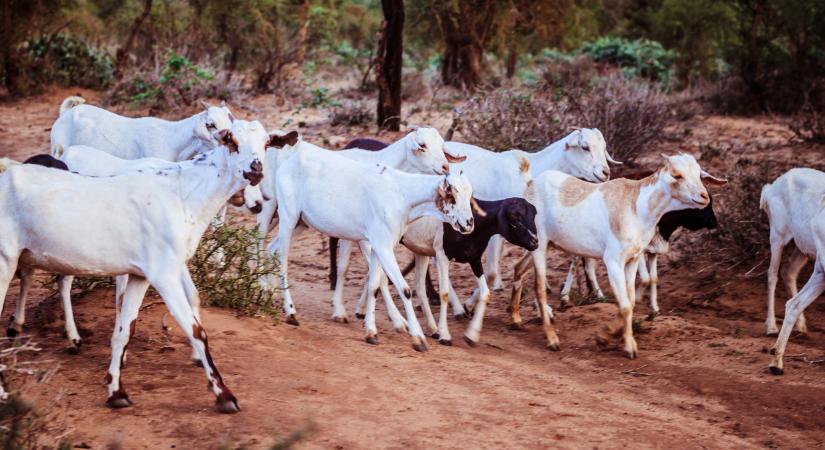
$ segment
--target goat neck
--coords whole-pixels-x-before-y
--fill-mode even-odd
[[[640,183],[639,195],[635,201],[637,217],[642,222],[646,229],[655,230],[659,222],[664,214],[677,208],[680,203],[671,197],[670,187],[665,180],[660,177],[661,170],[647,177],[634,183]]]
[[[397,184],[400,188],[405,201],[404,207],[410,211],[408,215],[408,222],[426,216],[432,216],[444,221],[444,214],[435,206],[435,200],[440,185],[445,177],[434,175],[430,175],[412,174],[398,171],[396,180]]]
[[[180,168],[168,169],[160,169],[157,173],[180,171],[180,195],[184,207],[193,218],[196,226],[204,230],[231,196],[247,186],[249,180],[243,179],[242,170],[237,170],[226,148],[219,147],[192,160],[180,163]]]
[[[161,155],[157,157],[171,161],[182,161],[187,160],[212,147],[207,143],[196,137],[195,130],[203,121],[203,117],[206,113],[202,112],[188,118],[177,121],[171,121],[165,122],[167,142],[171,154]]]
[[[528,153],[528,157],[530,164],[530,171],[534,176],[549,170],[555,170],[567,173],[571,173],[571,168],[567,167],[566,159],[564,158],[564,154],[567,137],[549,145],[539,152],[532,153]]]
[[[410,135],[408,135],[381,150],[374,151],[359,149],[352,149],[340,150],[343,155],[358,155],[358,160],[364,162],[371,162],[378,163],[404,171],[418,172],[414,168],[410,170],[406,163],[408,150],[409,146],[413,145]]]

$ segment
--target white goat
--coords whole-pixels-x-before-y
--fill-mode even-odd
[[[612,159],[607,151],[604,137],[598,129],[582,128],[574,131],[538,152],[530,153],[514,150],[497,153],[475,146],[452,141],[445,144],[451,153],[467,156],[467,160],[455,166],[457,170],[462,170],[472,183],[476,198],[484,200],[497,200],[505,198],[523,196],[527,184],[519,175],[518,164],[518,156],[522,154],[527,158],[530,164],[530,172],[533,178],[548,170],[557,170],[587,181],[596,182],[606,181],[610,176],[610,169],[608,163],[622,164]],[[501,290],[503,286],[499,269],[503,240],[500,236],[494,236],[488,245],[485,273],[494,290]],[[456,305],[457,299],[450,299]]]
[[[637,346],[632,334],[632,314],[635,301],[635,278],[640,255],[655,234],[657,224],[663,215],[669,211],[707,206],[710,198],[701,180],[711,184],[725,184],[724,180],[717,179],[703,171],[692,156],[683,154],[676,156],[665,156],[665,166],[644,180],[617,179],[601,184],[588,183],[560,172],[552,171],[540,175],[535,181],[535,192],[527,195],[528,200],[533,198],[538,214],[536,219],[539,239],[538,249],[525,257],[516,266],[511,303],[512,320],[517,326],[521,324],[520,298],[527,269],[532,262],[536,273],[536,295],[549,350],[559,350],[559,340],[550,321],[552,311],[547,304],[547,295],[545,287],[547,249],[549,244],[573,255],[594,258],[602,258],[607,269],[609,281],[619,307],[620,321],[606,327],[606,332],[596,336],[600,345],[606,344],[608,338],[624,330],[624,351],[629,358],[636,358]]]
[[[809,223],[816,251],[816,255],[812,275],[800,291],[786,303],[784,320],[776,342],[772,350],[774,358],[769,367],[770,371],[775,375],[784,374],[783,357],[793,326],[801,321],[804,310],[818,298],[825,290],[825,196],[820,190],[820,200],[814,207],[818,211]],[[809,170],[807,169],[794,169],[782,177],[786,176],[795,170]],[[793,212],[802,212],[797,209]]]
[[[770,224],[770,235],[771,257],[768,273],[768,297],[766,327],[768,335],[774,335],[779,331],[775,317],[775,294],[779,270],[784,247],[792,241],[796,245],[784,278],[786,286],[793,298],[798,294],[797,281],[799,273],[809,259],[817,259],[817,249],[811,224],[819,209],[819,203],[825,188],[825,173],[811,168],[793,168],[762,189],[760,200],[760,207],[768,216]],[[804,314],[800,312],[799,319],[796,323],[796,329],[804,334],[807,330]]]
[[[231,196],[249,184],[251,179],[260,181],[258,153],[248,145],[238,145],[231,133],[224,133],[228,147],[220,147],[189,161],[178,163],[176,168],[145,172],[133,172],[117,176],[96,178],[30,165],[16,165],[0,176],[0,209],[7,212],[0,219],[0,306],[16,271],[29,272],[35,268],[66,275],[131,275],[122,295],[122,310],[112,338],[112,357],[106,379],[109,393],[107,404],[112,407],[125,407],[131,403],[120,381],[122,355],[135,328],[135,321],[146,290],[150,284],[155,287],[203,362],[210,389],[217,397],[217,409],[222,412],[238,412],[237,401],[223,381],[209,354],[206,334],[191,305],[198,305],[197,292],[186,265],[210,221]]]
[[[155,158],[144,158],[133,160],[125,160],[88,146],[72,146],[64,150],[58,145],[62,161],[66,163],[70,171],[86,176],[109,177],[132,172],[158,172],[178,169],[179,164]],[[243,147],[251,149],[259,160],[263,158],[266,146],[282,146],[276,137],[269,138],[261,123],[238,120],[233,123],[233,132],[226,130],[217,133],[218,137],[234,147]],[[74,320],[70,294],[74,276],[70,275],[60,275],[57,281],[65,316],[66,333],[71,345],[68,350],[74,354],[79,353],[82,342]],[[25,310],[29,280],[26,273],[21,275],[21,283],[27,287],[21,294],[7,334],[13,336],[22,331],[25,320]],[[249,185],[231,197],[229,202],[237,206],[242,206],[246,197],[261,198],[260,185],[257,181],[262,174],[257,174],[255,186]],[[129,277],[124,275],[116,277],[116,312],[119,312],[119,304],[120,294],[125,287]],[[198,315],[198,305],[193,305],[194,310]],[[247,192],[255,192],[250,197]],[[193,360],[198,355],[193,354]]]
[[[445,174],[449,172],[449,163],[461,162],[465,159],[452,156],[444,151],[444,141],[435,128],[422,127],[417,128],[383,150],[371,151],[356,149],[341,150],[335,153],[350,159],[367,163],[379,164],[410,173],[433,174]],[[265,236],[277,223],[274,219],[277,203],[275,199],[277,194],[277,173],[280,166],[302,147],[312,152],[325,149],[301,140],[289,147],[285,147],[281,152],[268,152],[266,166],[270,174],[264,183],[263,192],[270,200],[264,202],[264,206],[258,217],[259,232]],[[341,241],[338,259],[338,277],[333,297],[333,320],[346,323],[348,319],[343,303],[343,288],[352,248],[352,241]],[[382,276],[381,291],[396,329],[403,329],[403,320],[392,302],[385,279]],[[285,311],[288,323],[298,325],[295,311]],[[287,135],[294,139],[298,139],[296,132]],[[274,242],[269,246],[273,252],[277,247]],[[362,299],[366,298],[366,292],[362,291]],[[364,255],[365,259],[369,260],[369,255]]]
[[[454,228],[467,234],[473,230],[471,203],[472,188],[466,178],[460,175],[452,174],[446,176],[411,174],[399,171],[381,164],[358,162],[334,152],[306,148],[298,151],[281,166],[277,174],[277,193],[279,228],[276,244],[279,251],[284,307],[288,315],[296,313],[288,282],[288,266],[289,248],[299,222],[326,234],[340,239],[359,242],[365,255],[369,255],[368,306],[365,321],[367,343],[378,343],[374,317],[375,298],[374,291],[379,287],[382,267],[395,286],[403,302],[413,346],[418,351],[426,351],[426,342],[410,299],[410,291],[398,267],[393,251],[409,222],[424,215],[433,215],[451,223]]]
[[[72,145],[86,145],[106,152],[123,159],[136,159],[148,157],[158,158],[169,161],[183,161],[218,145],[214,135],[218,132],[231,129],[231,122],[235,119],[224,103],[217,107],[202,102],[205,111],[185,119],[173,122],[153,117],[128,118],[94,106],[84,104],[85,100],[79,97],[69,97],[61,104],[59,117],[53,125],[51,131],[51,148],[54,157],[59,159],[60,155],[55,153],[58,145],[65,149]]]

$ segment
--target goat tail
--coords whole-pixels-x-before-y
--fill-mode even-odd
[[[0,158],[0,173],[2,173],[6,171],[11,166],[20,164],[21,163],[17,161],[9,158]]]
[[[86,101],[85,99],[79,96],[70,96],[65,99],[61,104],[59,110],[59,114],[61,115],[65,112],[77,106],[85,103]]]
[[[767,198],[769,194],[772,183],[767,183],[769,184],[764,185],[761,191],[760,198],[759,206],[761,210],[767,213],[769,212],[768,209]]]
[[[337,259],[338,243],[339,239],[334,237],[330,237],[329,240],[330,262],[330,269],[329,276],[330,286],[330,290],[334,290],[336,286],[337,280]]]

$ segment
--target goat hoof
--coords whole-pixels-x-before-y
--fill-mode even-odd
[[[782,368],[774,366],[770,366],[769,369],[771,373],[772,374],[777,376],[782,375],[784,374],[784,370]]]
[[[776,349],[777,348],[773,347],[768,350],[768,352],[769,354],[774,355],[776,354]]]
[[[606,348],[609,344],[609,340],[604,336],[600,334],[596,334],[595,339],[596,343],[599,348],[602,349]]]
[[[333,316],[333,321],[339,323],[348,324],[349,322],[347,317],[345,316]]]
[[[477,342],[465,335],[464,338],[465,343],[466,343],[471,347],[475,347],[479,344]]]
[[[126,393],[121,391],[117,391],[113,394],[107,400],[106,405],[111,408],[116,409],[128,407],[133,404]]]
[[[224,392],[217,397],[216,402],[216,408],[218,412],[225,414],[233,414],[239,412],[240,408],[238,404],[237,399],[231,394]]]
[[[462,321],[466,319],[467,317],[465,313],[459,313],[454,316],[454,319],[457,321]]]
[[[417,305],[415,308],[415,309],[417,312],[421,312],[423,310],[421,306],[422,305]]]
[[[367,336],[365,340],[366,340],[367,343],[371,345],[378,345],[379,343],[377,335],[373,335],[371,336]]]
[[[73,340],[72,343],[73,345],[67,348],[66,351],[67,353],[72,355],[76,355],[80,354],[81,346],[81,341],[79,340]]]
[[[448,346],[452,346],[452,340],[450,339],[439,339],[438,342],[441,345]]]
[[[364,319],[365,317],[365,315],[364,314],[356,313],[355,314],[356,318],[360,319]]]
[[[636,350],[629,350],[631,351],[625,350],[625,356],[629,359],[636,359],[638,355]]]
[[[571,307],[571,305],[569,301],[561,301],[557,309],[559,311],[564,311]]]
[[[415,351],[420,352],[427,352],[428,349],[426,344],[423,338],[418,337],[414,337],[412,346]]]
[[[769,330],[766,334],[767,337],[776,337],[778,336],[778,332],[770,331]]]
[[[200,359],[196,358],[192,358],[192,363],[196,366],[202,368],[204,367],[203,363]]]
[[[7,330],[7,337],[13,338],[17,337],[18,333],[18,331],[17,329],[13,327],[9,327]]]
[[[525,331],[525,328],[522,322],[513,322],[508,325],[508,329],[515,331]]]
[[[431,334],[430,337],[434,339],[439,339],[439,337],[440,337],[438,332],[435,332]]]
[[[560,351],[560,347],[559,343],[548,343],[546,346],[547,349],[551,351],[557,352]]]
[[[287,317],[286,322],[286,323],[295,326],[299,326],[299,322],[294,314],[291,314]]]

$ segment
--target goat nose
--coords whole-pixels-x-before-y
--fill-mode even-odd
[[[703,201],[707,202],[705,203],[709,202],[709,196],[707,192],[708,191],[702,191],[700,195]]]
[[[449,174],[450,171],[449,164],[446,163],[442,165],[442,169],[444,175]]]
[[[610,178],[610,172],[609,168],[604,168],[602,172],[603,176],[606,180]]]
[[[251,163],[250,168],[253,172],[263,172],[263,167],[261,161],[257,159],[256,159]]]

